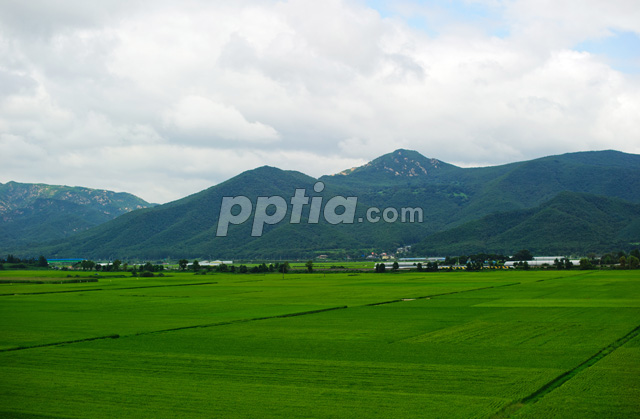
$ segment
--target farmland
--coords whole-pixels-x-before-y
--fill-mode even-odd
[[[640,279],[633,273],[621,271],[580,271],[441,273],[304,273],[253,275],[176,273],[160,278],[140,278],[100,275],[95,283],[48,283],[64,274],[48,271],[25,273],[1,272],[0,280],[33,278],[45,283],[0,283],[0,417],[402,417],[632,417],[640,415]]]

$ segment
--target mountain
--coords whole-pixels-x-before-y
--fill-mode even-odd
[[[346,188],[366,198],[376,196],[393,205],[399,204],[397,200],[417,195],[419,203],[425,211],[425,216],[436,231],[448,229],[499,211],[532,208],[545,202],[564,191],[588,193],[617,198],[640,203],[640,155],[627,154],[612,150],[571,153],[497,166],[473,168],[461,168],[433,159],[429,159],[414,151],[406,150],[396,150],[361,167],[330,176],[323,176],[322,180],[336,187]]]
[[[47,254],[60,255],[76,254],[82,257],[101,258],[132,256],[144,258],[179,258],[185,255],[208,255],[219,248],[223,254],[230,249],[237,249],[250,239],[251,222],[245,223],[232,230],[235,234],[230,237],[216,237],[217,222],[223,197],[242,195],[251,197],[281,195],[287,196],[293,193],[292,187],[305,187],[311,189],[316,180],[299,172],[281,170],[267,165],[241,174],[220,184],[179,200],[155,207],[126,214],[110,222],[46,248]]]
[[[628,248],[631,243],[640,243],[640,204],[595,195],[571,192],[563,192],[536,208],[495,213],[464,224],[455,228],[433,234],[412,247],[413,253],[439,256],[478,253],[489,253],[512,254],[521,249],[528,249],[535,254],[584,254]]]
[[[383,186],[392,186],[402,182],[409,184],[421,184],[427,182],[437,182],[444,179],[450,179],[464,170],[456,166],[432,158],[428,158],[413,150],[400,149],[393,152],[379,157],[361,167],[351,168],[330,176],[323,176],[319,180],[330,183],[337,183],[344,185],[369,188],[379,188]]]
[[[77,187],[11,182],[0,184],[0,242],[4,248],[11,248],[20,245],[31,245],[54,239],[62,239],[113,219],[125,213],[138,209],[151,207],[152,205],[131,194]]]
[[[624,199],[633,202],[640,202],[640,156],[610,151],[570,153],[558,156],[551,156],[529,161],[494,167],[472,169],[466,170],[466,178],[459,179],[474,189],[476,198],[460,215],[460,220],[464,221],[477,218],[479,214],[516,209],[527,208],[539,205],[564,191],[580,192]]]
[[[382,222],[378,224],[358,223],[356,219],[365,217],[368,206],[359,203],[355,214],[356,223],[344,225],[330,225],[322,216],[317,224],[309,223],[309,205],[304,209],[300,224],[290,224],[292,209],[290,204],[280,224],[265,225],[263,234],[258,237],[251,237],[257,197],[281,196],[288,202],[297,189],[304,189],[309,197],[349,196],[348,191],[328,185],[321,193],[315,193],[313,188],[318,180],[301,173],[264,166],[241,174],[225,182],[174,202],[122,215],[116,219],[62,241],[58,241],[36,248],[51,257],[72,255],[76,257],[103,258],[134,257],[148,259],[180,258],[186,255],[209,258],[242,257],[283,257],[291,258],[304,257],[319,251],[333,251],[343,249],[371,249],[375,246],[394,248],[400,244],[417,242],[428,230],[426,224],[398,226]],[[217,237],[216,233],[223,197],[232,197],[241,195],[248,197],[254,206],[251,218],[242,224],[230,226],[228,237]]]
[[[302,173],[265,166],[245,172],[220,184],[190,196],[164,205],[132,212],[66,239],[31,248],[23,251],[62,257],[163,259],[168,258],[304,258],[323,253],[358,256],[370,251],[389,251],[401,246],[420,243],[416,248],[441,254],[440,246],[463,253],[487,244],[462,233],[470,228],[482,230],[485,238],[489,238],[482,225],[489,223],[493,231],[501,231],[496,224],[501,220],[516,230],[506,230],[487,243],[496,249],[529,248],[545,242],[541,227],[542,220],[562,231],[573,225],[580,226],[583,248],[598,248],[639,241],[635,235],[638,216],[630,209],[618,211],[617,206],[640,204],[640,156],[611,151],[573,153],[491,167],[460,168],[410,150],[396,150],[360,167],[316,179]],[[311,222],[311,203],[302,207],[299,223],[291,223],[293,212],[292,196],[301,188],[310,202],[320,202],[323,210],[335,199],[347,202],[350,196],[355,202],[353,223],[331,224],[321,215],[317,223]],[[251,234],[256,215],[258,200],[281,196],[284,206],[280,222],[264,225],[263,234],[255,237]],[[244,196],[251,205],[250,212],[240,213],[238,204],[230,214],[239,218],[244,214],[247,218],[243,223],[229,224],[228,235],[221,237],[216,236],[223,198]],[[569,207],[601,202],[603,206],[599,216],[612,222],[621,217],[621,224],[600,226],[586,214],[571,215]],[[421,222],[402,222],[403,215],[411,214],[411,209],[422,209]],[[442,232],[454,233],[461,246],[434,240],[445,240]],[[556,238],[558,243],[577,249],[577,242],[559,240],[563,236]],[[377,209],[378,221],[366,219],[370,209]],[[334,211],[337,218],[346,207],[337,206]],[[322,183],[325,189],[315,192],[313,186]],[[536,241],[538,231],[544,239]],[[528,227],[532,234],[523,235]],[[616,231],[613,236],[603,231]],[[265,217],[272,213],[273,204]],[[566,203],[560,209],[558,202]]]

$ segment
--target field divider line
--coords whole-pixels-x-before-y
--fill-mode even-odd
[[[349,306],[339,306],[337,307],[333,307],[308,311],[282,314],[262,317],[231,320],[227,321],[204,324],[185,326],[173,328],[150,331],[142,332],[130,335],[124,335],[121,337],[130,337],[161,333],[183,330],[214,327],[235,324],[266,320],[272,319],[294,317],[321,313],[336,310],[347,309]]]
[[[509,417],[517,411],[526,405],[535,403],[548,394],[565,383],[584,370],[594,365],[602,359],[609,355],[632,339],[640,334],[640,325],[629,332],[603,348],[593,355],[575,367],[564,372],[532,393],[525,397],[504,407],[493,416],[495,418],[502,418]]]
[[[350,307],[348,305],[340,306],[308,311],[291,313],[260,317],[240,319],[211,323],[185,326],[173,328],[141,332],[128,335],[112,335],[88,338],[69,341],[58,342],[29,346],[24,346],[4,349],[0,349],[0,352],[4,352],[29,349],[77,343],[110,338],[122,338],[139,336],[199,328],[205,328],[259,321],[272,319],[293,317],[316,314],[330,311],[346,309]],[[426,299],[435,297],[489,289],[499,288],[517,285],[521,285],[521,282],[470,289],[410,298],[412,300]],[[400,302],[406,302],[406,298],[367,304],[359,307],[375,306]],[[162,286],[150,286],[146,287],[115,288],[112,290],[133,289],[159,287]],[[198,285],[217,284],[217,282],[209,283],[185,284],[178,284],[183,286],[192,285]],[[60,293],[66,291],[56,291]],[[96,291],[100,289],[93,289]]]
[[[204,283],[198,283],[180,284],[160,285],[138,286],[132,287],[114,288],[104,289],[107,290],[126,290],[135,289],[152,288],[169,287],[188,286],[207,285],[218,284],[218,282],[206,282]]]
[[[0,352],[6,352],[47,347],[86,342],[105,339],[112,339],[133,337],[184,330],[200,328],[205,328],[259,321],[273,319],[301,316],[315,314],[331,311],[345,309],[349,306],[339,306],[302,312],[287,313],[276,315],[262,317],[239,319],[213,323],[185,326],[173,328],[142,332],[126,335],[121,335],[115,334],[111,335],[87,338],[58,342],[49,343],[27,346],[23,346],[11,348],[0,349]]]
[[[491,286],[471,289],[464,290],[454,291],[443,293],[427,295],[428,296],[408,297],[398,299],[380,302],[366,304],[363,306],[376,306],[395,303],[404,302],[415,300],[426,299],[442,296],[450,295],[469,292],[491,289],[493,289],[511,286],[523,284],[520,282],[515,282],[517,283],[512,283],[495,286]]]
[[[83,292],[98,291],[102,291],[105,289],[99,288],[90,288],[92,289],[78,290],[74,290],[52,291],[35,292],[25,293],[10,293],[0,294],[0,296],[6,296],[27,295],[39,295],[48,294],[71,293]]]
[[[346,309],[350,307],[345,305],[322,309],[260,317],[240,319],[211,323],[186,326],[142,332],[126,335],[118,335],[118,334],[80,339],[68,341],[57,342],[28,346],[23,346],[4,349],[0,349],[0,353],[5,352],[38,348],[85,342],[104,339],[110,339],[132,337],[191,329],[213,327],[273,319],[293,317],[316,314],[330,311]],[[521,284],[521,282],[456,291],[409,298],[409,300],[413,300],[426,299],[441,296],[512,286]],[[374,306],[408,301],[404,298],[395,300],[366,304],[359,307]],[[136,289],[145,288],[164,287],[164,284],[159,286],[149,286],[121,288],[114,288],[108,290]],[[217,284],[217,282],[208,282],[210,283],[176,284],[167,286],[179,286],[202,285]],[[79,290],[73,290],[69,291],[55,291],[51,293],[72,292],[82,292]],[[83,290],[86,291],[98,291],[102,289]]]
[[[597,271],[593,270],[588,271],[572,275],[554,277],[552,278],[540,279],[535,281],[536,283],[559,279],[565,279],[574,278],[579,276],[583,276],[592,274]]]
[[[90,292],[88,291],[109,291],[139,289],[150,288],[171,287],[188,286],[207,285],[218,284],[218,282],[206,282],[204,283],[174,284],[164,285],[158,285],[138,286],[132,287],[110,288],[96,288],[81,290],[74,290],[52,291],[35,292],[23,293],[10,293],[0,294],[0,296],[30,295],[54,294],[61,293]]]
[[[0,284],[10,284],[8,285],[17,284],[32,284],[36,285],[51,284],[68,284],[87,283],[98,282],[98,279],[94,278],[82,278],[66,279],[62,279],[52,278],[53,280],[49,281],[39,280],[31,281],[33,280],[11,279],[10,280],[4,279],[0,279]]]
[[[117,334],[112,335],[102,336],[67,341],[48,343],[28,346],[24,346],[16,347],[12,348],[0,349],[0,352],[8,352],[22,350],[39,348],[46,347],[57,346],[61,345],[78,343],[98,340],[107,339],[116,339],[121,337]]]

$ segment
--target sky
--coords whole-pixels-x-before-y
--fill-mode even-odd
[[[612,149],[640,155],[640,6],[636,0],[453,0],[449,1],[387,0],[254,0],[216,1],[119,0],[94,2],[81,0],[0,0],[0,180],[80,186],[133,193],[150,202],[163,203],[187,196],[264,164],[317,177],[357,166],[399,148],[414,149],[425,156],[465,167],[495,165],[569,152]]]

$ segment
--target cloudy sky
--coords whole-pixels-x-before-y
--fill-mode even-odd
[[[14,181],[74,185],[131,192],[151,202],[164,203],[199,191],[259,165],[270,165],[318,176],[356,166],[401,147],[462,166],[492,165],[575,151],[613,149],[640,154],[640,7],[637,0],[490,0],[412,1],[394,0],[172,1],[0,0],[0,182]]]

